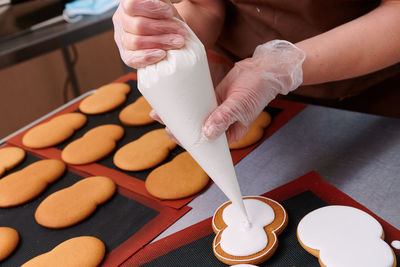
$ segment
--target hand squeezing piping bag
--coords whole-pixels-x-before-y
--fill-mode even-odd
[[[217,106],[217,102],[208,65],[205,49],[201,42],[186,24],[182,22],[189,32],[185,37],[185,46],[180,49],[167,51],[167,56],[160,62],[138,69],[138,89],[158,114],[165,124],[184,147],[243,215],[244,222],[249,223],[237,180],[226,138],[224,134],[215,140],[211,141],[205,138],[200,131],[205,120]]]

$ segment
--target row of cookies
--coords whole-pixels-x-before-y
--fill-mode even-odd
[[[107,201],[114,194],[116,187],[114,183],[111,179],[104,177],[90,177],[81,180],[73,185],[53,193],[43,200],[37,208],[34,216],[37,223],[45,227],[55,229],[69,227],[83,220],[93,213],[97,206]],[[51,159],[46,159],[37,161],[18,171],[11,173],[0,179],[0,208],[7,208],[14,207],[23,204],[32,200],[41,194],[49,184],[54,182],[62,176],[66,169],[66,165],[62,161]],[[0,227],[0,261],[9,256],[17,246],[19,240],[19,236],[16,230],[8,227]],[[25,157],[25,151],[17,147],[6,147],[0,149],[0,166],[4,169],[9,170],[17,166]]]
[[[177,199],[187,197],[200,191],[208,182],[208,177],[187,153],[185,155],[181,155],[171,162],[156,169],[147,178],[146,187],[150,194],[161,199]],[[166,135],[164,129],[158,129],[150,132],[120,148],[114,155],[114,165],[125,171],[139,171],[155,167],[164,161],[176,146]],[[61,155],[63,160],[70,164],[86,164],[94,162],[106,156],[114,150],[117,142],[124,134],[124,130],[120,125],[100,125],[88,131],[79,139],[72,142],[64,148]],[[36,126],[25,134],[23,138],[23,145],[34,148],[56,145],[72,135],[74,131],[85,124],[86,119],[83,114],[71,113],[59,116],[46,123]],[[116,83],[102,87],[81,102],[79,107],[81,111],[90,114],[97,114],[109,111],[121,105],[126,99],[125,95],[129,92],[129,85]],[[136,101],[122,110],[119,115],[121,121],[127,125],[141,125],[154,122],[149,115],[151,107],[143,97],[139,97]],[[232,149],[243,148],[257,141],[263,136],[264,130],[272,120],[268,113],[262,112],[243,139],[236,143],[231,145]],[[187,190],[177,190],[178,186],[186,183],[196,185]],[[158,190],[161,183],[163,190]],[[47,140],[45,145],[43,140]],[[170,192],[166,191],[171,188]]]

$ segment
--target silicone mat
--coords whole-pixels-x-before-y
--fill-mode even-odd
[[[74,135],[64,142],[54,147],[43,149],[31,149],[27,148],[22,145],[22,138],[26,131],[23,132],[7,140],[7,142],[24,148],[37,154],[47,157],[61,159],[61,150],[70,142],[80,137],[89,130],[97,126],[104,124],[117,124],[122,126],[125,131],[124,137],[117,143],[117,147],[115,151],[126,144],[138,138],[144,134],[152,130],[164,127],[164,126],[156,122],[149,125],[141,126],[125,126],[119,122],[118,115],[122,109],[136,100],[141,95],[137,88],[136,73],[129,73],[116,81],[130,84],[131,90],[124,105],[112,111],[103,114],[95,115],[87,115],[88,120],[85,126],[74,133]],[[146,177],[153,169],[137,172],[129,172],[118,169],[112,162],[114,153],[112,153],[96,163],[74,166],[75,168],[94,175],[106,175],[113,179],[117,184],[124,183],[128,185],[129,189],[150,198],[155,199],[147,193],[144,184]],[[272,122],[266,130],[262,139],[254,145],[238,150],[232,150],[231,154],[234,164],[238,162],[256,147],[286,123],[304,108],[304,104],[289,102],[281,100],[276,100],[264,109],[270,113],[273,118]],[[192,200],[196,196],[192,196],[184,199],[169,201],[160,201],[165,205],[176,208],[180,208]],[[80,101],[68,107],[51,117],[70,112],[79,112],[78,108]],[[169,156],[163,163],[168,162],[184,150],[179,146],[171,152]]]
[[[276,200],[282,204],[288,213],[289,221],[287,227],[282,234],[278,236],[279,244],[278,249],[270,259],[259,266],[283,267],[290,266],[303,267],[319,266],[318,259],[305,251],[300,245],[297,240],[296,231],[297,226],[302,217],[313,210],[326,205],[346,205],[355,207],[364,210],[373,216],[380,222],[384,229],[385,233],[385,240],[390,244],[391,241],[400,239],[400,231],[396,229],[378,217],[346,195],[331,185],[322,180],[315,171],[310,173],[263,195]],[[211,225],[211,217],[199,223],[149,245],[130,258],[123,266],[227,266],[217,260],[212,251],[212,242],[215,235],[212,230]],[[397,262],[400,260],[400,251],[396,250]]]
[[[163,206],[156,202],[151,201],[120,186],[114,196],[107,202],[99,206],[91,216],[74,226],[62,229],[48,229],[37,224],[34,218],[35,210],[42,200],[52,193],[69,186],[88,175],[78,174],[69,169],[61,178],[48,186],[44,193],[32,201],[20,206],[9,208],[0,208],[0,226],[7,226],[16,229],[20,236],[20,244],[12,255],[0,264],[0,266],[19,266],[28,260],[40,254],[47,252],[60,243],[73,237],[84,235],[89,235],[97,237],[105,243],[107,254],[104,264],[117,265],[123,261],[154,238],[190,209],[186,207],[179,211]],[[17,167],[9,171],[5,175],[21,169],[42,159],[28,152],[25,160]]]

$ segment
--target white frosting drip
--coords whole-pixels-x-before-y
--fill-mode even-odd
[[[204,46],[186,24],[184,24],[189,33],[186,37],[184,47],[178,50],[169,50],[165,59],[153,65],[138,69],[138,89],[158,114],[165,124],[184,147],[232,202],[239,207],[242,213],[246,214],[225,134],[213,141],[206,140],[201,133],[202,125],[211,112],[218,106],[210,74]]]
[[[298,226],[298,236],[302,243],[306,246],[313,249],[319,250],[319,257],[321,262],[328,267],[352,267],[356,266],[371,267],[392,267],[394,263],[394,259],[392,251],[389,245],[382,240],[383,230],[378,221],[368,214],[358,209],[345,206],[328,206],[316,210],[306,215],[300,222]]]
[[[391,242],[392,247],[399,250],[400,248],[400,241],[396,240],[395,240]]]
[[[262,201],[254,199],[244,199],[244,204],[246,208],[249,220],[251,222],[251,226],[246,227],[243,217],[235,205],[230,205],[225,208],[223,212],[223,220],[227,226],[223,231],[221,235],[220,246],[227,253],[236,256],[246,256],[254,254],[263,250],[268,245],[268,239],[264,229],[264,227],[274,221],[275,215],[273,210],[269,205]]]
[[[232,267],[258,267],[256,265],[248,264],[239,264],[235,265],[230,266]]]

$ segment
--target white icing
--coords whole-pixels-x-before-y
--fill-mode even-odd
[[[399,250],[400,248],[400,241],[396,240],[395,240],[391,242],[392,247]]]
[[[138,89],[158,114],[165,124],[184,147],[219,187],[228,198],[245,214],[245,210],[225,134],[214,141],[205,140],[201,132],[202,125],[211,112],[218,106],[211,78],[204,46],[185,23],[189,33],[185,40],[185,47],[178,50],[169,50],[165,59],[153,65],[138,69]]]
[[[269,205],[262,201],[254,199],[244,199],[244,204],[246,208],[249,220],[251,223],[251,227],[244,227],[243,219],[238,209],[234,205],[230,205],[225,208],[222,215],[223,220],[227,226],[222,233],[220,243],[222,250],[229,254],[236,256],[246,256],[254,254],[263,250],[268,245],[268,239],[264,227],[274,221],[275,215],[273,210]]]
[[[248,264],[239,264],[235,265],[230,266],[232,267],[258,267],[256,265]]]
[[[319,250],[319,257],[321,262],[328,267],[352,267],[356,266],[371,267],[392,267],[394,263],[394,257],[390,246],[381,239],[383,235],[383,230],[378,221],[368,214],[358,209],[345,206],[328,206],[316,210],[306,215],[300,222],[298,226],[298,236],[301,242],[308,248]]]

